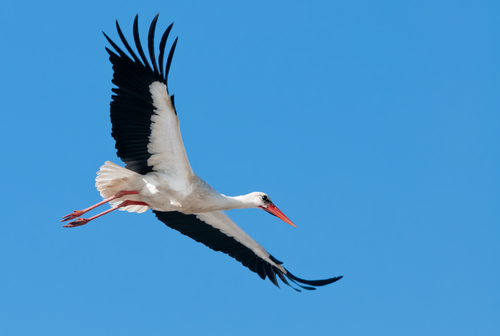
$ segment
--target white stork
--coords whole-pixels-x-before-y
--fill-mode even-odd
[[[89,208],[64,216],[62,222],[77,218],[63,227],[75,227],[83,225],[96,218],[117,209],[141,213],[151,208],[157,218],[168,226],[216,251],[224,252],[237,260],[264,279],[268,276],[271,282],[279,287],[276,275],[286,284],[290,286],[289,280],[304,289],[310,290],[338,281],[342,276],[321,280],[304,280],[293,275],[276,259],[232,221],[223,211],[231,209],[260,208],[290,224],[295,226],[273,203],[266,193],[254,192],[246,195],[231,197],[220,194],[193,172],[188,160],[181,136],[177,114],[174,104],[174,96],[168,93],[167,79],[177,41],[174,41],[168,55],[165,70],[163,66],[166,42],[173,24],[168,27],[161,38],[157,64],[154,49],[154,37],[158,14],[151,23],[148,38],[148,48],[150,64],[141,46],[138,29],[138,16],[135,17],[133,29],[134,40],[140,59],[125,38],[117,21],[116,26],[120,38],[131,58],[104,33],[115,52],[107,48],[114,73],[112,82],[116,85],[110,106],[112,135],[116,141],[117,154],[125,164],[125,168],[108,161],[97,171],[96,186],[104,200]],[[110,209],[87,219],[78,217],[95,208],[108,202],[112,205]]]

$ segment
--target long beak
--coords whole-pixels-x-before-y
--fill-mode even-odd
[[[294,227],[296,227],[296,225],[289,219],[272,203],[271,203],[269,204],[268,204],[267,208],[260,206],[260,208],[261,208],[267,212],[277,217]]]

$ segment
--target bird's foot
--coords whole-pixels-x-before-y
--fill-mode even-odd
[[[64,218],[60,221],[62,222],[70,220],[78,217],[84,214],[87,211],[81,210],[75,210],[74,212],[63,217]]]
[[[69,224],[63,225],[63,227],[70,228],[80,226],[87,224],[90,220],[91,219],[79,218],[77,220],[67,223]]]

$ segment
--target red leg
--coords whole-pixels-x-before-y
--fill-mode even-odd
[[[104,215],[120,208],[123,207],[131,205],[140,205],[149,206],[147,203],[138,201],[126,200],[114,207],[92,217],[87,219],[83,218],[79,218],[76,220],[68,223],[68,224],[62,226],[68,228],[80,226],[84,225],[93,220]]]
[[[72,213],[68,215],[64,216],[61,222],[67,221],[78,217],[96,208],[117,198],[119,198],[125,196],[125,195],[138,194],[138,192],[136,191],[119,191],[118,193],[113,196],[102,201],[90,207],[83,210],[77,210]]]

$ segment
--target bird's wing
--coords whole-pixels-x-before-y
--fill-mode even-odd
[[[153,210],[158,219],[163,222],[168,226],[216,251],[220,251],[234,258],[252,271],[256,273],[264,280],[267,276],[273,284],[279,287],[276,275],[286,284],[292,287],[287,279],[304,289],[311,290],[317,289],[314,287],[323,286],[332,283],[342,278],[341,276],[323,280],[306,280],[298,278],[292,274],[281,265],[282,263],[269,254],[263,247],[254,240],[232,221],[225,213],[218,211],[196,214],[184,214],[180,212],[165,212]]]
[[[112,126],[112,134],[116,142],[117,155],[126,163],[126,167],[138,173],[143,174],[153,171],[163,172],[174,176],[178,180],[188,180],[193,174],[183,144],[173,97],[168,94],[167,81],[169,70],[176,45],[177,38],[173,43],[168,56],[165,71],[163,67],[166,42],[173,23],[166,29],[160,41],[158,63],[154,51],[154,36],[158,14],[151,23],[148,38],[148,47],[150,64],[143,51],[139,37],[138,26],[138,15],[135,19],[133,29],[134,40],[140,59],[125,38],[117,22],[116,24],[119,36],[130,56],[121,49],[105,34],[114,51],[107,48],[114,71],[112,82],[116,85],[110,106]]]

